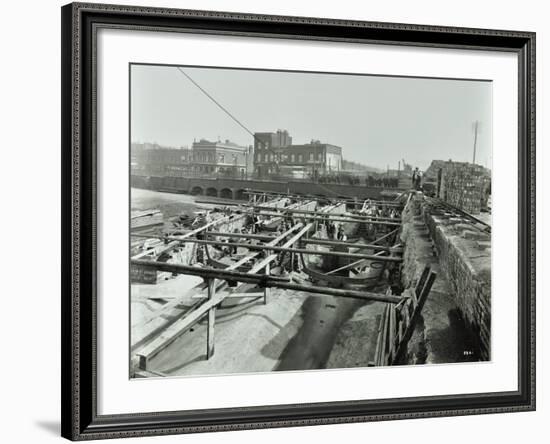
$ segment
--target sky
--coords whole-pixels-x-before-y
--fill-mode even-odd
[[[479,122],[475,162],[490,168],[492,160],[492,82],[486,81],[396,77],[344,74],[333,74],[212,68],[181,67],[195,82],[233,115],[251,132],[274,132],[278,129],[288,129],[294,144],[308,143],[313,139],[340,146],[344,158],[382,169],[397,169],[400,159],[424,171],[434,159],[472,162],[474,146],[474,121]],[[233,120],[174,66],[131,65],[131,142],[149,142],[172,147],[191,146],[195,139],[227,140],[246,146],[253,144],[253,137]]]

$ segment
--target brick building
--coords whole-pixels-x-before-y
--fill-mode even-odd
[[[284,175],[291,172],[305,176],[315,177],[322,175],[340,172],[342,168],[342,148],[338,146],[329,144],[314,140],[307,144],[293,145],[292,138],[287,131],[279,130],[275,133],[255,133],[254,166],[254,170],[257,177],[268,177],[274,175]]]
[[[252,152],[251,147],[240,146],[227,140],[224,142],[219,141],[212,142],[202,138],[199,142],[193,142],[190,172],[205,175],[227,175],[233,177],[246,177],[249,169],[249,160],[252,156]]]
[[[253,157],[254,172],[257,177],[266,177],[277,173],[279,163],[283,157],[283,150],[292,144],[292,138],[286,130],[277,130],[277,132],[259,132],[254,134],[254,159]]]
[[[300,165],[309,173],[314,176],[322,174],[328,174],[341,172],[342,166],[342,147],[321,142],[317,140],[312,140],[309,144],[293,145],[287,149],[287,163],[293,165]]]
[[[203,139],[194,142],[190,150],[186,147],[178,148],[164,147],[157,144],[143,143],[133,143],[131,147],[131,174],[138,176],[168,176],[172,177],[211,176],[245,177],[252,169],[252,147],[240,146],[227,140],[223,142],[218,141],[214,142]]]
[[[292,145],[292,138],[286,130],[282,130],[278,129],[276,133],[270,132],[259,132],[254,134],[254,145],[255,151],[268,149],[274,149],[287,147]]]

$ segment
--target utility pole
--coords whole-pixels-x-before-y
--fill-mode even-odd
[[[473,154],[473,159],[472,163],[475,164],[476,155],[477,141],[478,132],[479,126],[479,122],[480,121],[476,120],[473,125],[474,135]]]

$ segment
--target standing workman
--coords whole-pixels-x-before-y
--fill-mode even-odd
[[[415,184],[415,188],[416,190],[420,190],[421,188],[421,181],[422,177],[420,171],[418,171],[416,175]]]
[[[238,239],[236,238],[229,238],[228,244],[229,243],[230,244],[229,251],[229,253],[233,255],[237,253],[238,249],[236,245],[230,245],[238,243]],[[239,234],[239,229],[237,228],[235,228],[232,233]]]
[[[412,185],[413,189],[416,189],[417,179],[418,173],[419,175],[419,170],[417,166],[413,172],[412,179]]]

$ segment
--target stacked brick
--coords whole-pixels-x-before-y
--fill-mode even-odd
[[[444,163],[442,170],[439,197],[451,204],[471,214],[478,214],[488,206],[488,199],[490,195],[490,189],[491,179],[489,170],[479,165],[474,164],[448,161]]]

